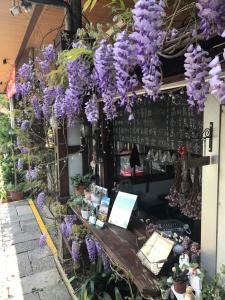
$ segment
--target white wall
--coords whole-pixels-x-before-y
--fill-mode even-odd
[[[217,272],[219,272],[222,265],[225,264],[225,106],[221,106],[221,122],[220,143],[220,156],[219,177],[219,193],[218,214],[218,225],[217,246]]]
[[[202,184],[202,210],[201,233],[201,250],[202,248],[201,263],[202,267],[206,268],[209,276],[213,276],[216,271],[217,257],[217,235],[218,201],[218,176],[219,166],[218,162],[219,152],[220,124],[220,107],[219,103],[216,98],[209,94],[204,113],[204,128],[208,128],[210,122],[214,122],[213,143],[213,152],[208,152],[208,139],[203,146],[203,155],[207,156],[211,156],[211,164],[203,167]],[[225,241],[225,235],[224,238]]]

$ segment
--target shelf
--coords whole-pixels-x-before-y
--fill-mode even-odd
[[[144,297],[155,297],[159,296],[160,292],[157,287],[157,283],[159,279],[146,268],[142,264],[136,255],[139,249],[137,245],[138,239],[132,232],[110,224],[108,224],[102,229],[98,229],[93,225],[89,224],[87,221],[82,218],[80,212],[72,208],[78,217],[94,236],[94,237],[100,241],[103,247],[110,258],[114,263],[129,274],[133,283],[135,284],[140,291]]]

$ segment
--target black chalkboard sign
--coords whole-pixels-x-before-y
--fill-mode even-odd
[[[190,108],[184,94],[182,95],[178,93],[171,98],[167,93],[162,99],[153,102],[147,98],[142,97],[139,103],[137,103],[134,109],[134,115],[135,119],[132,121],[128,121],[128,114],[121,108],[115,121],[114,122],[114,133],[115,141],[126,142],[153,147],[172,150],[176,150],[179,145],[186,145],[191,153],[197,154],[201,154],[202,150],[202,142],[200,138],[203,130],[203,113],[199,113],[196,108]]]

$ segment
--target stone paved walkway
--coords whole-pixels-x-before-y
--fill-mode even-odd
[[[39,239],[40,233],[38,225],[30,207],[26,201],[20,201],[7,204],[0,204],[0,300],[12,299],[17,300],[72,300],[59,274],[52,256],[47,246],[43,250],[39,249]]]

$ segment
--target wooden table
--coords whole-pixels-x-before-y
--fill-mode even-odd
[[[144,297],[149,299],[153,299],[159,296],[160,292],[157,286],[159,279],[146,268],[142,264],[138,258],[136,254],[140,248],[137,244],[137,238],[134,233],[128,230],[109,224],[108,224],[102,229],[98,229],[93,225],[89,224],[87,221],[82,218],[80,212],[72,208],[78,217],[98,241],[100,241],[104,249],[112,261],[114,263],[118,266],[124,270],[129,274],[132,281],[137,287]]]

